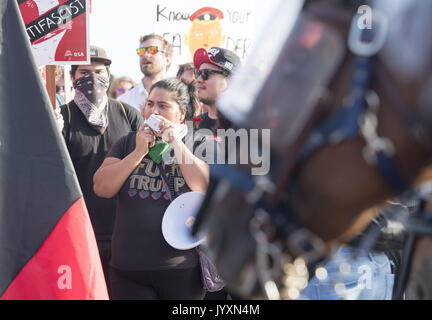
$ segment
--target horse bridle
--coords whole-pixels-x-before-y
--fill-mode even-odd
[[[297,163],[297,167],[317,150],[327,145],[360,136],[364,138],[366,145],[363,152],[364,159],[379,171],[391,190],[398,194],[410,189],[411,185],[398,168],[394,160],[395,151],[392,142],[388,139],[377,135],[379,98],[370,88],[373,59],[382,47],[383,43],[368,54],[356,55],[355,69],[352,76],[349,105],[332,115],[321,125],[319,129],[312,133],[303,148]],[[309,273],[325,261],[328,257],[323,241],[301,225],[293,212],[283,205],[273,203],[272,195],[284,179],[275,184],[270,177],[252,177],[242,170],[238,168],[217,165],[211,167],[211,176],[219,180],[227,180],[232,187],[244,194],[248,204],[255,208],[254,214],[250,224],[251,232],[257,243],[257,262],[261,261],[263,286],[268,288],[277,286],[269,277],[272,272],[264,262],[264,256],[274,251],[272,246],[266,242],[261,228],[265,221],[271,220],[279,231],[290,256],[305,258]],[[418,136],[418,132],[427,132],[421,122],[410,115],[402,117],[409,125],[418,141],[423,145],[423,135]],[[198,229],[203,215],[199,213],[194,228],[195,233]],[[408,111],[397,107],[397,113],[407,115]],[[270,291],[265,288],[268,297],[276,297]],[[373,36],[370,32],[366,31],[359,36]],[[386,96],[392,97],[396,93],[387,91]],[[201,207],[201,213],[206,209],[205,205]],[[284,253],[280,251],[273,256],[277,259],[277,254]]]
[[[318,129],[312,133],[300,152],[300,158],[297,162],[296,168],[316,151],[328,144],[335,144],[361,136],[366,143],[363,153],[363,157],[369,165],[376,168],[388,186],[394,193],[399,194],[411,188],[411,185],[394,161],[395,149],[391,140],[377,134],[380,99],[370,87],[373,68],[376,82],[383,97],[388,101],[393,113],[397,116],[406,124],[415,140],[420,145],[422,152],[432,157],[432,136],[431,131],[416,114],[408,111],[407,104],[389,79],[383,66],[379,59],[378,54],[384,45],[385,36],[387,25],[386,18],[376,10],[374,10],[374,24],[378,23],[381,33],[374,36],[370,30],[365,29],[362,34],[354,25],[356,18],[352,20],[349,38],[349,47],[355,58],[354,69],[351,79],[351,86],[347,104],[340,110],[329,116]],[[312,10],[313,14],[327,21],[335,21],[342,25],[347,25],[347,17],[343,13],[318,6],[316,10]],[[289,176],[285,176],[278,182],[278,190],[289,181]],[[364,35],[369,39],[368,43],[361,41]]]
[[[411,185],[398,168],[393,158],[395,153],[394,145],[387,137],[379,137],[377,133],[379,99],[375,92],[367,90],[368,77],[371,73],[371,57],[357,57],[357,66],[354,71],[359,73],[358,78],[354,75],[353,79],[360,79],[360,83],[353,85],[354,91],[361,92],[360,96],[365,102],[364,106],[359,106],[359,100],[352,105],[358,105],[350,111],[343,110],[329,118],[317,132],[313,133],[303,150],[302,159],[304,160],[317,150],[333,140],[336,132],[336,143],[354,137],[357,130],[366,143],[363,153],[363,157],[369,165],[376,167],[387,184],[394,193],[399,194],[411,189]],[[430,157],[432,152],[431,137],[430,129],[414,113],[408,112],[404,100],[386,77],[386,73],[381,63],[376,65],[376,79],[382,95],[387,99],[392,110],[409,128],[412,135],[425,154]],[[412,214],[406,227],[408,234],[405,244],[400,268],[398,270],[392,300],[402,300],[410,272],[412,258],[418,236],[432,236],[432,212],[425,211],[425,204],[426,200],[422,200],[416,211]],[[356,124],[352,119],[361,119]],[[342,126],[348,122],[348,127]],[[364,107],[363,112],[359,111]]]

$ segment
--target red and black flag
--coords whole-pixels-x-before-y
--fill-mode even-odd
[[[16,0],[0,0],[0,295],[1,299],[107,299],[108,295],[93,230],[76,176],[47,95],[33,57],[28,39]]]

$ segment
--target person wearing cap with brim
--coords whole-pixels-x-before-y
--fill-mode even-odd
[[[208,112],[203,114],[200,126],[202,128],[213,129],[216,124],[216,122],[218,115],[216,104],[218,98],[227,87],[229,78],[236,68],[240,66],[240,59],[233,51],[218,47],[213,47],[208,51],[204,48],[200,48],[195,52],[193,61],[196,69],[196,82],[197,94],[200,101],[208,107]]]
[[[127,104],[108,98],[107,93],[109,84],[111,60],[103,48],[91,45],[90,50],[91,61],[90,65],[72,65],[70,74],[75,91],[75,98],[67,104],[60,107],[60,113],[63,119],[62,133],[64,138],[80,184],[95,234],[108,289],[110,292],[109,277],[109,262],[111,254],[111,237],[113,230],[116,207],[116,199],[104,199],[96,196],[93,190],[93,175],[100,166],[111,147],[116,141],[131,131],[137,131],[141,123],[141,116],[138,110]]]
[[[198,98],[203,104],[207,106],[208,111],[201,116],[200,129],[208,129],[212,130],[214,134],[218,125],[218,113],[216,105],[217,100],[228,85],[229,78],[235,70],[241,65],[240,59],[233,51],[218,47],[213,47],[208,51],[204,48],[200,48],[195,52],[193,62],[196,69],[196,85]],[[226,300],[228,294],[226,290],[222,289],[221,291],[215,292],[206,293],[205,300]]]

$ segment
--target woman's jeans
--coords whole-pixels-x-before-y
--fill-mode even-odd
[[[328,274],[327,278],[320,281],[316,276],[311,279],[307,287],[301,293],[301,299],[320,300],[337,300],[341,299],[350,300],[391,300],[394,281],[394,275],[391,271],[391,262],[384,253],[369,253],[359,257],[355,260],[351,259],[356,249],[349,247],[342,247],[336,253],[332,259],[325,267]]]

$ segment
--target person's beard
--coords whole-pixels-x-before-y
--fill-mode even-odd
[[[216,102],[215,100],[211,100],[207,98],[204,98],[198,97],[199,101],[204,104],[208,106],[214,106]]]
[[[141,64],[141,70],[144,75],[148,77],[152,77],[160,73],[164,70],[163,66],[159,65],[155,65],[155,63],[153,62],[148,65],[144,66],[145,65]]]

